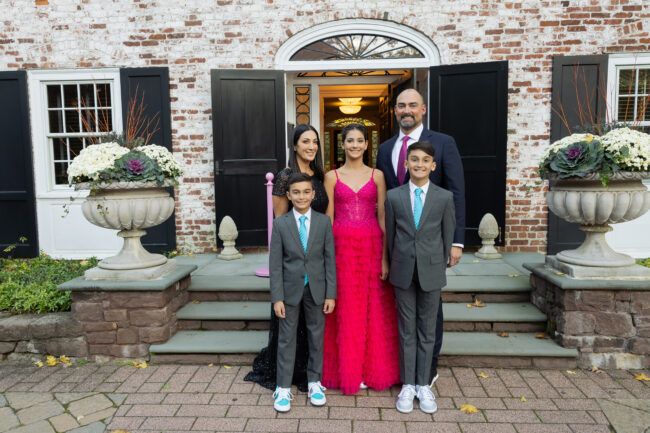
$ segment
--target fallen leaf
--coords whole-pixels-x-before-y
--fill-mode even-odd
[[[505,338],[509,337],[509,333],[504,331],[499,333],[498,334],[499,337],[503,337]]]
[[[546,334],[542,333],[540,333],[536,335],[536,338],[539,339],[547,339],[549,338]]]
[[[466,306],[467,308],[471,308],[474,306],[471,304],[467,304]]]
[[[517,274],[509,274],[508,277],[513,278],[519,277],[519,275]]]
[[[231,369],[232,367],[228,365],[227,365],[222,366],[226,369]]]
[[[127,430],[115,430],[111,432],[109,433],[131,433],[131,431]]]
[[[200,304],[200,301],[196,300],[192,301],[194,304]]]
[[[650,381],[650,377],[646,376],[645,373],[642,373],[638,374],[634,374],[634,378],[639,381]]]
[[[85,417],[82,415],[80,415],[76,417],[77,421],[79,421]]]
[[[556,276],[557,275],[561,276],[566,275],[565,273],[561,272],[556,272]]]
[[[469,404],[462,404],[460,410],[465,412],[466,414],[477,413],[478,413],[478,409],[474,406]]]
[[[88,264],[88,261],[87,260],[83,260],[78,263],[83,266],[84,266]]]
[[[243,308],[248,308],[248,305],[243,305]]]
[[[522,402],[526,402],[527,401],[525,397],[523,395],[520,400]]]
[[[214,365],[215,364],[211,363],[207,365],[210,367],[213,367]]]
[[[163,385],[162,388],[164,389],[168,389],[172,387],[169,385]]]
[[[487,305],[478,299],[475,299],[474,303],[471,305],[474,307],[484,307]]]
[[[477,259],[473,260],[472,259],[472,263],[478,263],[481,261],[479,260],[475,260]]]
[[[592,372],[595,372],[599,370],[600,369],[596,366],[592,366],[591,369]]]
[[[52,366],[54,366],[58,364],[56,357],[50,355],[46,357],[46,361],[47,365]]]
[[[44,366],[44,363],[42,361],[39,361],[34,363],[38,368],[39,366],[39,368]]]
[[[477,377],[485,378],[489,378],[489,376],[483,372],[479,372],[481,373],[477,374]]]
[[[148,364],[144,361],[140,363],[136,362],[134,362],[134,367],[144,369],[148,367]]]
[[[566,373],[570,375],[574,375],[578,374],[576,372],[571,370],[567,370]]]
[[[70,363],[70,358],[64,355],[62,355],[59,357],[59,361],[63,363]]]
[[[190,252],[189,254],[188,252],[188,256],[191,257],[195,257],[195,254]]]

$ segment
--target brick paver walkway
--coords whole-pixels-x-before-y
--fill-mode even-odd
[[[242,380],[250,367],[161,365],[138,369],[128,365],[94,364],[35,368],[30,366],[2,364],[0,368],[0,433],[50,433],[54,432],[97,433],[127,430],[133,432],[215,432],[238,431],[267,432],[388,432],[392,433],[439,432],[487,433],[491,432],[526,433],[553,432],[610,433],[610,421],[602,410],[599,399],[647,404],[650,397],[650,382],[635,381],[632,371],[589,371],[575,370],[575,374],[557,370],[464,368],[442,368],[435,389],[439,410],[428,416],[417,409],[407,415],[397,412],[394,407],[398,387],[383,391],[362,390],[355,396],[345,396],[332,389],[327,391],[328,405],[322,409],[309,406],[304,393],[297,393],[289,414],[277,414],[273,409],[270,391]],[[458,409],[466,402],[478,408],[478,413],[466,414]],[[482,372],[489,377],[483,378],[476,376]]]

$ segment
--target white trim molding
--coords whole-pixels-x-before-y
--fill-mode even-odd
[[[421,68],[440,65],[440,55],[438,49],[431,39],[422,33],[410,27],[389,21],[366,19],[345,19],[325,23],[308,28],[296,34],[283,43],[276,54],[275,61],[275,69],[287,71],[318,71],[359,69],[390,69]],[[315,61],[290,61],[291,57],[298,51],[308,45],[325,38],[345,34],[368,34],[379,35],[400,40],[413,46],[423,54],[424,58],[374,59]]]
[[[620,70],[625,69],[646,68],[650,68],[650,53],[627,53],[625,54],[612,54],[608,56],[607,94],[607,115],[613,120],[618,119],[618,87]],[[639,124],[645,126],[650,125],[650,121],[643,121]]]

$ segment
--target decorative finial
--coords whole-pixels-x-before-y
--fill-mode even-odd
[[[234,220],[229,216],[225,216],[222,220],[219,227],[218,236],[222,241],[224,246],[221,252],[217,257],[218,259],[229,260],[241,259],[243,256],[235,247],[235,241],[238,236],[238,232]]]
[[[498,252],[494,246],[496,237],[499,235],[499,229],[498,224],[494,216],[490,213],[486,213],[481,220],[478,229],[478,233],[482,240],[482,247],[474,255],[485,260],[496,259],[503,257]]]

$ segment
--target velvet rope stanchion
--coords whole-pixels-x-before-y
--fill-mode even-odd
[[[272,180],[274,179],[274,175],[269,172],[266,175],[267,184],[266,182],[267,194],[267,223],[268,241],[267,245],[270,252],[270,246],[272,230],[273,218],[272,190],[273,186]],[[269,277],[269,270],[268,266],[264,267],[261,267],[255,270],[255,275],[261,277]]]

